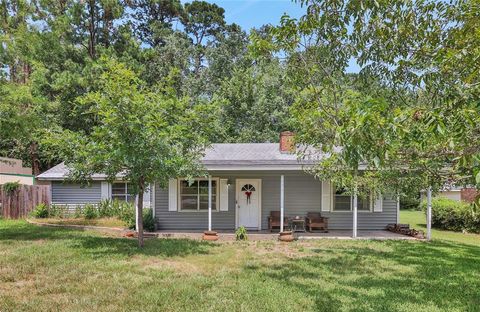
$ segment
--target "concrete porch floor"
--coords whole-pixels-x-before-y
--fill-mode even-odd
[[[416,238],[384,230],[358,230],[358,235],[356,239],[385,240],[415,240]],[[323,233],[297,232],[293,235],[299,240],[326,239],[352,239],[352,230],[331,230],[327,233]],[[202,239],[203,231],[198,230],[186,231],[171,231],[161,230],[154,233],[160,238],[177,238]],[[252,241],[265,240],[278,240],[278,232],[262,231],[248,231],[248,239]],[[234,231],[218,230],[219,240],[224,241],[230,241],[235,240],[235,235]]]

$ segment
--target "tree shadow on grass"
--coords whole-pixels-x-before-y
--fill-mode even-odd
[[[317,255],[301,258],[287,260],[282,264],[256,269],[256,274],[260,274],[266,279],[270,279],[272,283],[280,283],[285,287],[297,291],[312,299],[312,310],[325,311],[340,311],[344,310],[367,311],[398,311],[406,308],[428,310],[460,310],[464,311],[480,309],[480,248],[474,246],[440,241],[430,243],[418,242],[386,241],[388,242],[372,242],[372,244],[385,244],[386,249],[379,250],[355,244],[343,248],[317,249]]]
[[[7,221],[3,220],[0,224],[0,242],[7,244],[13,244],[17,241],[37,241],[44,240],[61,242],[72,248],[78,248],[84,253],[94,257],[127,256],[140,255],[170,257],[191,255],[192,254],[208,254],[216,244],[200,241],[185,239],[146,239],[144,248],[139,248],[137,240],[132,238],[128,238],[106,237],[97,232],[72,229],[68,229],[57,227],[46,227],[29,224],[21,221]]]
[[[136,239],[118,238],[87,236],[75,240],[71,247],[84,249],[84,251],[94,257],[104,257],[124,255],[129,256],[139,255],[154,256],[171,257],[193,255],[205,255],[210,253],[211,249],[217,245],[208,242],[186,239],[146,239],[143,249],[138,247],[138,243]]]
[[[25,221],[11,220],[0,220],[0,240],[3,241],[13,240],[16,241],[22,240],[29,241],[51,239],[69,239],[73,238],[78,235],[78,231],[73,230],[59,227],[47,227],[30,224]]]

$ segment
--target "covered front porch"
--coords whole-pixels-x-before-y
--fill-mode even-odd
[[[331,185],[318,180],[298,168],[290,170],[256,170],[251,167],[247,170],[209,170],[210,177],[199,179],[193,185],[182,179],[172,179],[167,188],[156,186],[154,194],[156,227],[158,231],[183,232],[201,232],[209,229],[220,232],[225,231],[234,232],[239,226],[245,226],[249,232],[269,230],[269,218],[273,212],[282,213],[286,219],[291,220],[298,217],[302,219],[312,212],[321,214],[322,217],[328,218],[328,231],[340,230],[354,237],[355,227],[358,231],[386,229],[387,224],[398,223],[398,203],[395,196],[383,196],[381,204],[375,204],[355,210],[355,206],[345,202],[346,198],[340,197],[336,198]],[[352,198],[347,199],[353,204]],[[283,226],[289,227],[288,223]],[[278,225],[275,230],[279,230]]]
[[[382,198],[381,202],[362,206],[354,205],[353,198],[342,196],[337,197],[330,183],[320,181],[299,169],[291,170],[250,170],[213,170],[209,171],[210,176],[202,179],[198,179],[192,184],[183,179],[172,179],[167,189],[155,188],[154,197],[156,226],[159,231],[165,233],[215,231],[222,233],[233,233],[239,226],[245,226],[249,233],[262,234],[270,233],[270,222],[274,214],[278,215],[278,221],[285,220],[283,226],[285,230],[292,228],[291,220],[304,220],[312,212],[328,219],[328,233],[320,233],[297,235],[303,237],[340,237],[347,236],[370,237],[368,230],[377,232],[386,229],[387,224],[398,223],[398,202],[391,196]],[[278,233],[283,224],[277,222],[274,231]]]

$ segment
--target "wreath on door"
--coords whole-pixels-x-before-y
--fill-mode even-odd
[[[255,187],[253,185],[249,184],[245,184],[242,188],[241,190],[243,191],[247,198],[247,204],[250,204],[251,200],[250,200],[252,193],[253,192],[255,191]]]

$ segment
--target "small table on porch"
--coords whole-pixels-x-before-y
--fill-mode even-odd
[[[298,219],[295,218],[291,220],[290,225],[293,232],[306,232],[305,224],[305,220],[300,218]]]

